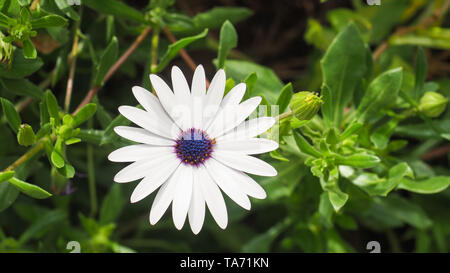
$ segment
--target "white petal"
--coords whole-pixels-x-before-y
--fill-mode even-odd
[[[164,146],[172,146],[175,144],[173,140],[167,139],[152,133],[144,129],[140,128],[125,126],[118,126],[113,129],[118,135],[129,140],[141,143],[153,145]]]
[[[261,101],[261,97],[254,97],[249,99],[237,106],[231,106],[223,109],[220,113],[214,120],[210,127],[207,130],[210,137],[214,138],[219,136],[231,130],[240,124],[254,111]]]
[[[203,165],[198,167],[199,176],[203,179],[198,180],[202,191],[203,196],[205,199],[208,208],[211,214],[216,222],[222,229],[226,228],[228,222],[227,211],[224,199],[220,190],[216,183],[212,179],[208,173]]]
[[[216,145],[213,150],[220,151],[224,151],[235,152],[245,154],[259,154],[269,152],[277,149],[279,146],[277,142],[268,139],[260,138],[249,138],[251,139],[235,140],[223,140],[217,141]]]
[[[170,162],[174,161],[179,163],[180,161],[176,157],[174,153],[161,156],[156,158],[140,160],[133,163],[124,168],[115,175],[114,180],[115,182],[122,183],[130,182],[150,175],[166,165]]]
[[[246,174],[240,171],[235,170],[231,168],[230,169],[230,173],[234,180],[238,183],[242,190],[242,191],[248,195],[258,199],[263,199],[267,197],[265,190],[254,180]]]
[[[146,159],[150,159],[162,156],[172,152],[173,154],[174,148],[172,147],[153,146],[145,144],[139,144],[137,145],[131,145],[120,148],[114,151],[108,155],[108,160],[115,162],[131,162]]]
[[[221,136],[217,138],[217,141],[222,140],[230,140],[245,139],[254,137],[266,131],[272,127],[276,122],[275,118],[271,117],[262,117],[253,119],[244,122],[234,129]]]
[[[180,109],[184,109],[180,117],[180,121],[182,124],[182,131],[192,127],[191,118],[191,99],[189,86],[187,82],[185,77],[182,72],[177,66],[172,66],[172,83],[177,104],[177,111],[180,111]]]
[[[151,83],[157,94],[160,101],[166,112],[179,127],[183,129],[183,114],[191,109],[185,109],[184,105],[179,105],[174,94],[168,85],[157,75],[151,74],[150,79]]]
[[[213,179],[216,183],[232,200],[245,209],[249,210],[251,206],[250,200],[249,199],[236,182],[236,181],[230,178],[230,169],[221,163],[217,161],[213,158],[209,158],[205,163],[206,168],[208,172]]]
[[[191,92],[191,114],[192,118],[191,123],[191,127],[196,128],[203,128],[202,124],[203,122],[203,106],[206,99],[206,83],[205,72],[202,65],[198,65],[194,73],[192,81]]]
[[[238,105],[241,101],[245,94],[246,88],[246,84],[244,83],[240,83],[232,88],[229,92],[223,99],[221,103],[221,107],[224,108],[229,105]]]
[[[220,104],[222,100],[225,89],[226,78],[224,70],[220,69],[221,70],[217,71],[210,84],[205,100],[203,112],[203,129],[207,128],[215,116],[218,110],[219,110]]]
[[[181,164],[174,175],[174,179],[178,180],[174,195],[172,207],[172,215],[175,227],[180,230],[183,226],[189,209],[192,197],[193,174],[192,171],[193,167]]]
[[[139,86],[133,86],[132,89],[133,94],[140,104],[152,117],[155,116],[164,123],[169,124],[174,123],[171,119],[167,114],[161,104],[157,97],[155,96],[149,91]]]
[[[150,220],[150,224],[155,225],[159,221],[166,211],[172,202],[177,183],[173,178],[174,174],[160,187],[154,200],[151,208],[149,220]]]
[[[170,139],[174,139],[178,134],[180,130],[176,130],[176,126],[172,123],[173,124],[168,124],[158,119],[154,116],[152,116],[147,112],[138,108],[129,106],[120,106],[119,111],[122,115],[137,125],[153,133]]]
[[[269,164],[264,161],[254,157],[234,152],[214,151],[213,156],[216,159],[229,167],[248,173],[261,176],[276,176],[278,171],[274,168]]]
[[[206,82],[205,73],[204,69],[202,65],[198,65],[194,73],[192,81],[191,92],[192,96],[201,96],[206,95]]]
[[[192,230],[194,234],[198,234],[202,228],[204,222],[205,214],[205,198],[203,197],[201,185],[203,178],[204,180],[203,173],[197,168],[193,170],[193,184],[192,197],[190,206],[188,214],[189,218],[189,222]]]
[[[138,202],[146,197],[162,185],[172,174],[180,164],[180,162],[177,158],[165,159],[163,161],[162,157],[159,161],[159,165],[155,167],[148,171],[145,178],[137,185],[132,194],[130,199],[131,203]]]

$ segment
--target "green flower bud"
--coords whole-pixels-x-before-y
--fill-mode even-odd
[[[67,139],[71,137],[73,132],[73,128],[70,126],[63,124],[65,125],[60,126],[59,130],[59,134],[63,139]]]
[[[290,107],[293,112],[294,116],[300,120],[309,120],[313,118],[318,112],[320,108],[322,103],[322,99],[315,93],[307,91],[303,91],[295,94],[293,96],[290,103]]]
[[[29,146],[33,144],[34,144],[36,139],[35,134],[31,126],[27,124],[22,124],[21,126],[20,124],[19,130],[17,136],[18,143],[23,146]]]
[[[430,91],[425,93],[423,97],[420,99],[419,110],[426,116],[430,118],[434,118],[440,116],[445,110],[448,102],[448,98],[444,97],[442,94],[435,92]]]

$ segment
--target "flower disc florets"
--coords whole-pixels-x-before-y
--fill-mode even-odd
[[[203,131],[195,128],[191,128],[181,133],[180,137],[176,141],[175,148],[175,152],[177,156],[183,163],[188,165],[197,166],[202,163],[210,157],[213,150],[213,146],[215,145],[215,139],[210,139],[207,134]]]

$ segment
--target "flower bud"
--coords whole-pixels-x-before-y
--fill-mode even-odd
[[[60,126],[59,131],[59,135],[64,138],[62,139],[67,139],[71,137],[73,133],[73,128],[70,126],[63,124],[65,125]]]
[[[309,120],[313,118],[318,112],[320,108],[322,103],[322,99],[315,93],[307,91],[303,91],[295,94],[293,96],[290,103],[290,107],[293,112],[294,116],[300,120]]]
[[[420,100],[419,109],[424,115],[430,118],[434,118],[440,116],[445,110],[448,102],[448,98],[444,97],[442,94],[435,92],[429,91],[424,94],[424,95]]]
[[[21,126],[20,124],[19,130],[17,136],[18,143],[23,146],[29,146],[35,143],[35,138],[36,140],[35,134],[31,126],[27,124],[22,124]]]

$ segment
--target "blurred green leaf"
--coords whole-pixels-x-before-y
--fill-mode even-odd
[[[308,142],[302,135],[296,132],[293,132],[294,138],[295,136],[295,141],[300,151],[306,154],[310,155],[314,157],[318,157],[319,158],[323,156],[322,153],[315,148],[310,144]]]
[[[365,121],[369,120],[378,114],[381,109],[385,108],[390,105],[394,102],[400,89],[402,81],[402,68],[396,68],[383,73],[373,80],[370,84],[357,110],[357,117],[362,120]]]
[[[238,42],[238,38],[237,33],[234,27],[230,21],[226,20],[223,24],[221,28],[220,35],[219,47],[218,52],[218,68],[223,68],[224,66],[225,61],[230,50],[236,47]]]
[[[414,98],[417,100],[422,96],[425,90],[423,89],[424,87],[425,82],[428,68],[427,67],[427,61],[425,53],[422,47],[419,47],[417,53],[416,59],[415,74],[415,75]]]
[[[28,76],[32,74],[41,68],[43,64],[42,60],[40,58],[32,59],[26,59],[22,49],[14,49],[12,58],[13,60],[11,67],[8,67],[8,65],[0,62],[0,77],[8,78],[13,79],[20,79]]]
[[[8,79],[4,78],[2,79],[1,80],[2,86],[8,91],[13,94],[31,97],[35,99],[41,99],[44,92],[39,87],[28,80],[26,79]]]
[[[145,23],[144,15],[139,11],[133,8],[121,1],[113,0],[83,0],[83,4],[84,4],[102,14],[109,14],[130,19],[143,23]]]
[[[73,118],[72,124],[71,124],[73,128],[77,128],[78,126],[86,121],[92,117],[95,113],[97,109],[97,105],[94,103],[90,103],[86,105],[77,112]]]
[[[52,194],[35,185],[34,185],[13,177],[13,178],[9,179],[8,182],[15,186],[18,189],[23,193],[33,198],[40,199],[44,199],[49,197],[53,195]]]
[[[198,40],[204,38],[207,34],[209,29],[205,29],[205,30],[198,34],[197,35],[183,38],[170,45],[169,46],[166,52],[161,59],[160,62],[153,72],[154,73],[160,72],[160,71],[166,67],[173,58],[177,55],[179,51],[187,46],[192,43]]]
[[[60,168],[64,167],[65,163],[64,159],[60,153],[54,149],[53,150],[51,154],[51,160],[55,167]]]
[[[344,165],[349,166],[361,168],[368,168],[375,167],[379,162],[380,164],[380,158],[374,155],[366,154],[353,154],[355,155],[345,156],[337,156],[336,159],[336,163],[340,165]]]
[[[115,62],[117,60],[118,52],[118,41],[116,37],[113,37],[112,39],[102,54],[96,68],[96,74],[94,82],[95,85],[103,85],[105,76],[111,67]]]
[[[25,58],[30,59],[35,59],[37,56],[37,52],[33,44],[29,38],[25,40],[24,39],[23,44],[22,42],[23,46],[24,54]]]
[[[321,66],[323,74],[323,82],[329,87],[331,95],[331,100],[330,102],[324,101],[324,108],[327,103],[332,102],[332,119],[335,125],[339,126],[341,121],[344,109],[350,101],[353,95],[354,89],[361,79],[367,69],[366,64],[366,52],[364,42],[361,37],[358,30],[352,22],[336,37],[328,49],[321,61]]]
[[[276,105],[280,106],[279,107],[279,113],[283,113],[287,108],[288,107],[292,97],[294,93],[293,88],[291,83],[287,83],[282,89],[278,98],[277,97]]]
[[[58,125],[60,124],[59,108],[57,100],[53,93],[49,90],[48,89],[45,93],[46,103],[48,112],[51,118],[53,118],[57,126]]]
[[[276,101],[278,92],[283,88],[283,84],[279,77],[274,73],[272,69],[266,67],[252,62],[237,60],[227,60],[225,64],[225,70],[228,76],[233,78],[237,82],[241,82],[247,79],[250,71],[256,73],[257,78],[256,82],[253,87],[252,96],[256,95],[261,94],[272,104]]]
[[[65,211],[59,210],[55,210],[47,213],[41,216],[39,220],[35,222],[29,227],[22,234],[19,239],[20,244],[25,244],[33,238],[37,238],[44,232],[49,229],[56,226],[58,223],[63,221],[66,217]]]
[[[20,125],[22,122],[19,114],[16,110],[13,104],[8,100],[4,98],[0,98],[4,116],[5,116],[8,123],[14,132],[17,133]]]
[[[77,21],[81,18],[80,17],[76,11],[69,5],[67,0],[55,0],[55,2],[58,7],[65,15],[74,20]]]
[[[247,18],[253,14],[251,10],[247,8],[237,7],[215,7],[203,13],[198,14],[192,19],[197,29],[202,29],[209,28],[213,29],[221,27],[223,23],[227,20],[234,24]]]
[[[427,179],[414,181],[410,179],[405,178],[401,179],[397,189],[402,189],[417,193],[424,194],[431,194],[440,192],[448,188],[450,184],[450,176],[437,176],[433,177]]]
[[[99,219],[100,224],[106,224],[114,222],[120,214],[124,205],[125,205],[126,201],[122,195],[122,193],[120,185],[113,185],[108,193],[105,197],[102,203],[100,213],[100,221]]]
[[[69,22],[64,18],[60,16],[54,14],[31,20],[31,24],[33,29],[45,28],[52,27],[66,26]]]
[[[13,171],[3,171],[5,172],[0,172],[0,183],[8,180],[14,176],[15,172]]]
[[[19,190],[11,184],[9,183],[0,183],[0,212],[1,212],[8,208],[17,198],[19,194]]]

